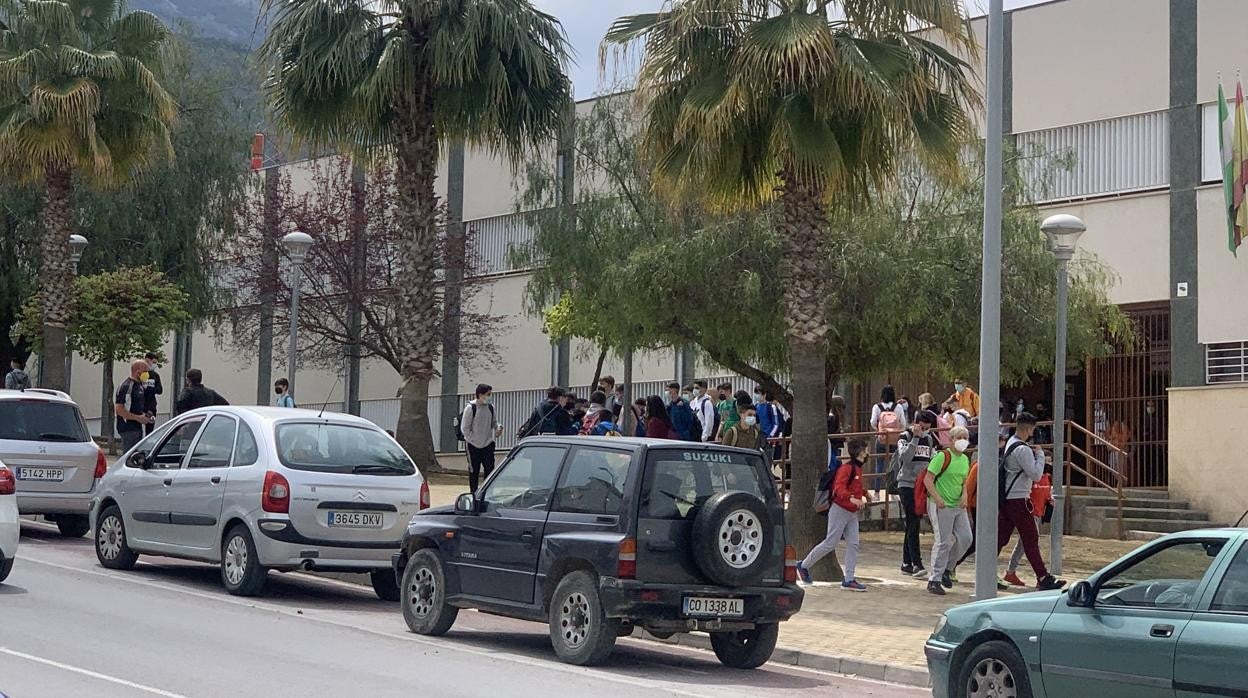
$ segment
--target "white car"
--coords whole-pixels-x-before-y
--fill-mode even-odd
[[[261,592],[269,571],[314,570],[368,573],[378,597],[397,602],[400,593],[389,564],[413,515],[429,506],[429,488],[410,458],[392,437],[371,422],[350,415],[287,408],[225,406],[196,409],[164,424],[127,453],[102,477],[91,505],[91,522],[98,562],[111,569],[132,569],[139,554],[165,555],[219,564],[224,587],[234,595],[255,595]]]
[[[4,464],[0,462],[0,582],[4,581],[11,572],[17,553],[19,536],[18,509],[16,499],[16,479],[14,473]]]

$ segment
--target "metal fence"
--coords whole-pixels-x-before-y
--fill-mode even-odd
[[[1206,384],[1239,383],[1248,382],[1248,342],[1231,342],[1206,345]]]

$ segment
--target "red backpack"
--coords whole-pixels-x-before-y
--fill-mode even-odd
[[[927,516],[927,508],[928,492],[926,486],[926,479],[925,474],[921,474],[916,480],[914,494],[914,499],[915,513],[920,516]],[[936,475],[933,482],[937,482],[946,471],[951,464],[952,460],[952,452],[946,449],[939,452],[939,455],[945,458],[944,465]]]

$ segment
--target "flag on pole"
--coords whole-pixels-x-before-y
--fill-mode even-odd
[[[1220,134],[1220,149],[1225,205],[1225,215],[1228,228],[1228,246],[1231,252],[1237,256],[1237,249],[1241,240],[1237,234],[1235,223],[1236,215],[1235,186],[1234,145],[1235,129],[1222,85],[1219,81],[1218,94],[1218,103]]]
[[[1234,172],[1234,204],[1235,208],[1233,245],[1236,253],[1248,230],[1248,208],[1245,204],[1245,197],[1248,193],[1248,106],[1245,102],[1242,82],[1237,80],[1236,97],[1234,152],[1234,160],[1232,164]]]

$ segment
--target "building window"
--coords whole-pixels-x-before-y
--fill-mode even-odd
[[[1158,111],[1017,134],[1018,150],[1025,158],[1023,175],[1030,185],[1034,198],[1040,203],[1160,189],[1169,186],[1169,164],[1168,111]],[[1054,168],[1054,158],[1059,166]]]
[[[1202,127],[1201,132],[1202,154],[1202,182],[1206,184],[1221,182],[1223,178],[1220,151],[1220,130],[1218,105],[1214,103],[1201,105],[1201,111]]]
[[[1248,341],[1206,344],[1207,370],[1207,384],[1240,383],[1248,382]]]

